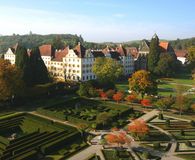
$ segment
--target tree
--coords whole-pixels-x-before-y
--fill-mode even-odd
[[[163,112],[163,111],[171,108],[171,107],[175,102],[175,98],[174,98],[170,96],[171,97],[165,97],[158,100],[155,104],[155,106],[159,108],[161,111],[162,114]]]
[[[32,49],[30,57],[30,67],[31,73],[32,79],[31,77],[31,82],[33,85],[40,84],[48,83],[49,81],[49,74],[45,65],[41,57],[39,48],[37,47],[36,47]]]
[[[94,97],[98,96],[98,93],[95,89],[90,82],[82,82],[84,83],[80,83],[79,90],[77,92],[79,96],[90,97]]]
[[[124,94],[121,92],[117,92],[117,93],[113,95],[113,101],[114,99],[117,103],[123,99]]]
[[[140,119],[137,119],[133,121],[128,127],[128,131],[132,133],[139,139],[140,136],[143,136],[149,133],[149,128],[144,120]]]
[[[0,59],[0,100],[3,101],[10,100],[10,99],[15,97],[19,95],[23,92],[24,87],[24,83],[22,79],[22,72],[8,61],[6,60]]]
[[[109,143],[114,144],[112,143],[117,144],[119,145],[117,146],[122,145],[128,143],[130,143],[131,142],[127,136],[125,132],[118,132],[114,133],[111,133],[106,135],[105,138],[108,144]]]
[[[152,74],[156,72],[155,71],[157,65],[160,58],[160,51],[161,53],[159,45],[159,39],[157,35],[156,34],[152,37],[150,45],[150,51],[147,58],[147,65],[148,69]]]
[[[155,67],[155,73],[159,76],[168,77],[173,76],[179,69],[180,71],[181,65],[180,63],[175,56],[168,53],[161,53],[160,57],[160,61],[159,59],[156,69]]]
[[[107,97],[111,99],[115,93],[115,90],[111,89],[110,89],[107,91],[106,92]]]
[[[152,78],[149,72],[148,72],[144,70],[141,70],[136,72],[131,76],[133,77],[129,78],[129,84],[130,90],[135,92],[139,94],[141,94],[142,98],[143,100],[143,98],[146,93],[149,94],[156,94],[157,90],[157,85],[156,83]]]
[[[185,95],[184,94],[185,89],[184,86],[180,85],[177,85],[176,90],[176,94],[175,109],[176,107],[179,111],[180,115],[182,115],[182,112],[190,111],[191,107],[191,106],[193,103],[192,99],[191,99]]]
[[[22,71],[23,79],[26,85],[31,85],[32,78],[32,74],[31,70],[30,65],[29,57],[27,53],[27,49],[24,47],[18,44],[17,47],[15,55],[16,54],[15,64],[16,66],[17,67]]]
[[[103,100],[107,100],[108,98],[106,93],[102,91],[100,94],[101,99]]]
[[[98,80],[104,83],[105,82],[112,82],[112,83],[116,81],[122,74],[123,76],[123,66],[117,61],[110,58],[106,58],[98,57],[100,58],[96,58],[92,68],[93,72],[97,76]]]
[[[109,113],[105,112],[101,112],[103,113],[98,114],[96,118],[97,123],[102,124],[104,126],[110,123],[112,119],[112,118]]]
[[[195,46],[191,46],[193,47],[189,47],[188,50],[187,60],[191,63],[195,63]]]
[[[65,45],[60,36],[61,35],[57,35],[53,40],[52,44],[54,48],[55,49],[64,49]]]
[[[134,94],[132,94],[127,96],[126,95],[125,100],[131,103],[133,103],[137,101],[137,96]]]
[[[142,106],[146,107],[150,107],[152,105],[150,100],[148,99],[142,99],[141,102]]]

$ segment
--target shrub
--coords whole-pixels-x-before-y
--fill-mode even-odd
[[[159,113],[158,117],[161,121],[162,119],[163,121],[164,117],[162,113]]]
[[[167,119],[165,123],[167,127],[170,127],[170,119]]]
[[[186,146],[191,147],[192,147],[192,143],[189,141],[187,141],[185,142]]]
[[[117,92],[117,93],[113,95],[113,100],[117,102],[117,103],[123,99],[124,98],[124,94],[121,92]]]
[[[154,144],[153,142],[153,146],[155,149],[159,149],[161,146],[159,142],[155,142]]]
[[[180,130],[180,134],[181,136],[185,136],[185,134],[184,130]]]
[[[144,99],[141,101],[141,105],[145,107],[148,107],[152,105],[150,100],[148,99]]]
[[[195,121],[193,120],[190,121],[191,126],[195,126]]]
[[[143,152],[143,156],[145,159],[149,159],[150,158],[150,154],[147,152]]]
[[[129,96],[125,97],[125,100],[131,103],[133,103],[137,102],[137,97],[135,95],[131,94],[132,95],[127,95]]]
[[[107,96],[110,100],[112,98],[115,93],[115,90],[109,89],[106,93]]]

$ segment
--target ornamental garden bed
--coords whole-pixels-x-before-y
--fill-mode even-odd
[[[31,160],[42,158],[50,154],[60,154],[59,151],[64,148],[67,148],[67,153],[63,153],[63,157],[67,156],[72,153],[75,152],[81,148],[86,145],[81,136],[80,132],[76,129],[72,127],[64,125],[29,114],[23,113],[17,113],[11,114],[4,116],[0,117],[0,159],[3,160],[14,159]]]
[[[171,143],[159,142],[154,142],[152,143],[144,143],[140,144],[143,145],[143,146],[148,148],[153,149],[160,151],[165,152],[169,150],[171,146]]]
[[[184,130],[189,129],[195,129],[195,126],[193,126],[188,122],[181,121],[173,122],[170,121],[170,124],[166,124],[165,122],[153,123],[152,124],[161,128],[165,130],[179,130],[186,129]]]
[[[136,116],[132,113],[134,113],[133,109],[126,105],[114,103],[112,102],[107,102],[101,101],[82,98],[74,98],[72,99],[56,105],[48,107],[43,107],[38,109],[37,112],[41,113],[41,114],[57,118],[64,120],[67,120],[79,126],[80,125],[87,125],[85,126],[90,127],[94,124],[96,125],[98,129],[102,129],[105,127],[122,126],[126,124],[129,117],[130,115],[131,117]],[[111,122],[109,122],[109,126],[104,125],[98,122],[97,118],[100,113],[107,113],[110,118]]]
[[[168,131],[178,140],[195,140],[195,129],[191,130],[187,130],[177,131]]]
[[[177,147],[176,152],[195,152],[195,143],[190,142],[192,141],[187,141],[185,142],[181,142],[177,143]]]
[[[179,157],[184,159],[185,160],[194,160],[195,158],[195,153],[193,154],[186,154],[176,155]]]
[[[120,150],[108,149],[110,150],[103,150],[103,153],[106,160],[135,160],[133,156],[132,156],[130,152],[127,151],[122,149]]]

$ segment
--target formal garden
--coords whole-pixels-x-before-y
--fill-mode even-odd
[[[72,127],[65,125],[49,120],[44,119],[30,114],[24,113],[10,113],[0,117],[0,159],[5,160],[11,160],[15,159],[20,160],[40,159],[45,157],[48,155],[56,154],[61,155],[65,157],[69,156],[87,146],[87,144],[85,143],[83,135],[76,129]]]
[[[121,127],[127,124],[129,118],[136,118],[143,114],[142,113],[137,111],[135,111],[130,107],[126,105],[111,102],[105,101],[101,101],[83,98],[77,97],[74,98],[66,101],[62,103],[52,106],[46,107],[41,107],[37,109],[37,112],[42,114],[45,115],[57,118],[63,120],[68,121],[78,126],[86,128],[88,127],[92,129],[99,129],[117,127]]]

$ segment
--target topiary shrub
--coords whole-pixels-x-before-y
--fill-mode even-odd
[[[145,159],[149,159],[150,157],[150,153],[146,152],[143,152],[143,156]]]
[[[162,113],[161,112],[158,116],[159,119],[162,120],[164,119],[164,117]]]
[[[185,134],[184,130],[180,130],[180,134],[181,136],[185,136]]]
[[[192,147],[192,143],[189,141],[187,141],[185,142],[186,146],[191,147]]]
[[[153,142],[153,146],[155,149],[159,149],[161,146],[159,142],[155,142],[154,144]]]
[[[195,126],[195,121],[193,120],[190,121],[191,126]]]
[[[170,127],[170,119],[167,119],[165,123],[167,127]]]

